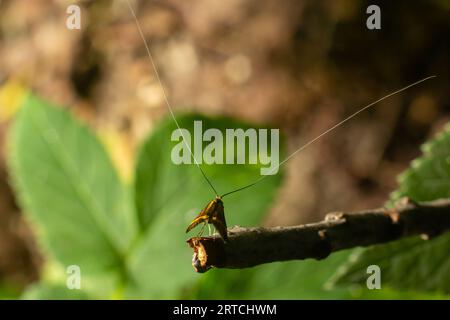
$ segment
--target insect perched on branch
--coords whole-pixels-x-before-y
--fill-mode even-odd
[[[195,162],[202,174],[216,195],[215,199],[211,201],[207,205],[189,225],[186,232],[188,232],[201,223],[204,223],[198,235],[198,236],[202,235],[206,224],[212,224],[217,230],[222,239],[226,242],[228,240],[227,231],[227,227],[224,212],[224,207],[222,199],[223,198],[228,195],[248,188],[262,181],[262,180],[271,175],[266,175],[249,184],[220,196],[218,195],[216,190],[196,160]],[[403,91],[422,82],[435,77],[434,75],[426,78],[422,79],[389,94],[363,107],[343,120],[336,124],[302,146],[290,155],[279,164],[278,167],[285,163],[296,154],[315,142],[319,139],[332,131],[360,113],[379,102]],[[192,158],[194,156],[191,151]]]
[[[225,217],[224,212],[224,207],[222,199],[220,196],[216,196],[216,198],[208,203],[208,204],[192,222],[191,222],[186,230],[186,234],[188,232],[199,224],[203,223],[202,229],[200,230],[199,235],[201,235],[207,223],[208,224],[212,224],[216,229],[221,237],[225,242],[228,240],[227,231],[227,226]]]
[[[186,232],[188,232],[201,223],[203,223],[202,229],[200,230],[199,235],[203,233],[204,229],[207,224],[212,224],[217,230],[220,236],[224,241],[228,241],[227,230],[227,226],[224,211],[223,198],[228,195],[248,188],[260,182],[272,174],[269,173],[261,177],[254,182],[227,193],[220,196],[202,169],[185,138],[173,112],[153,58],[143,32],[130,1],[126,0],[130,10],[135,20],[138,30],[143,41],[149,58],[155,73],[157,79],[162,89],[163,95],[170,114],[178,129],[181,133],[183,140],[193,159],[196,165],[207,182],[215,194],[215,199],[209,202],[208,204],[188,226]],[[368,108],[384,100],[432,78],[437,76],[429,76],[388,94],[369,104],[361,108],[325,131],[299,148],[282,161],[277,167],[273,168],[272,175],[277,172],[279,167],[290,159],[295,155],[318,140]]]

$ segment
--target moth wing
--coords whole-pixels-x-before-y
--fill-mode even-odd
[[[212,200],[198,215],[189,225],[186,230],[186,234],[196,226],[202,222],[208,221],[209,215],[209,211],[211,206]]]
[[[203,210],[189,225],[186,230],[186,234],[187,233],[199,224],[203,222],[208,220],[208,216],[206,215],[204,215]]]
[[[227,232],[227,226],[225,218],[224,209],[223,205],[217,207],[214,215],[212,219],[212,223],[217,230],[224,241],[228,241]]]

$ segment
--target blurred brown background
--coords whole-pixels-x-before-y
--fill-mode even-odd
[[[328,211],[361,209],[382,205],[396,186],[395,178],[420,151],[418,146],[449,121],[450,19],[450,3],[444,0],[402,1],[227,0],[201,1],[197,0],[131,1],[136,11],[172,104],[177,111],[193,110],[211,115],[226,115],[281,128],[285,135],[291,152],[359,108],[388,93],[426,76],[437,74],[437,78],[387,100],[349,122],[287,163],[286,178],[278,199],[267,218],[267,225],[297,224],[321,219]],[[124,0],[92,1],[3,0],[0,4],[0,80],[13,79],[21,81],[48,100],[61,105],[70,105],[76,113],[112,142],[116,162],[126,176],[130,174],[135,148],[167,112],[160,86],[156,79],[134,21]],[[32,234],[20,213],[9,185],[5,161],[6,141],[10,120],[2,119],[0,125],[0,283],[21,287],[37,278],[41,258],[35,247]],[[67,6],[75,2],[82,8],[82,30],[69,30],[65,27]],[[382,30],[366,29],[366,8],[370,3],[381,6]]]

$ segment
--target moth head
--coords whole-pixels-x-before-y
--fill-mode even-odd
[[[222,200],[221,196],[218,195],[216,196],[214,201],[217,203],[221,203],[222,201]]]

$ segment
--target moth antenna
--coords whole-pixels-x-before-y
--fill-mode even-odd
[[[390,93],[367,105],[361,108],[347,117],[323,132],[314,138],[303,145],[291,154],[286,158],[277,166],[271,170],[268,174],[261,177],[252,183],[239,188],[232,191],[228,192],[221,196],[222,198],[233,193],[246,189],[260,182],[271,175],[272,172],[277,172],[280,166],[289,160],[295,155],[306,148],[311,145],[318,140],[342,125],[362,112],[380,102],[386,99],[402,92],[410,88],[430,79],[437,77],[437,75],[432,75],[417,81],[406,86],[402,88]]]
[[[224,198],[226,196],[234,193],[251,187],[256,184],[268,176],[264,176],[262,177],[250,184],[246,185],[242,187],[226,193],[220,196],[222,198]]]
[[[203,170],[194,155],[190,147],[187,143],[185,137],[175,116],[172,108],[169,102],[167,94],[164,86],[161,79],[157,68],[150,50],[147,40],[146,40],[139,22],[137,18],[136,14],[129,0],[126,0],[131,13],[135,21],[139,34],[142,39],[150,61],[157,79],[162,90],[164,99],[167,106],[170,114],[178,129],[181,134],[183,141],[195,163],[195,164],[199,169],[202,175],[212,189],[216,196],[218,196],[218,193],[212,183]]]

